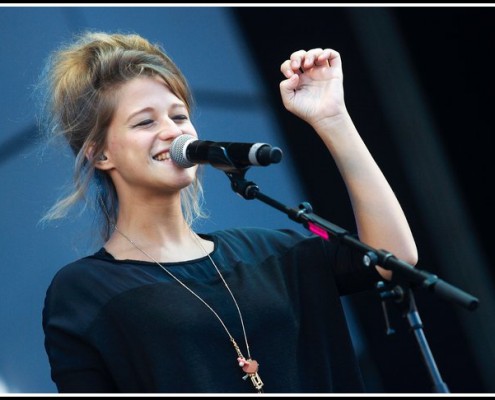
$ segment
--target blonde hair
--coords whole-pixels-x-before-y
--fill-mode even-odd
[[[189,112],[192,112],[192,96],[185,78],[179,69],[158,44],[153,44],[136,34],[111,34],[100,32],[86,32],[76,37],[71,44],[65,45],[53,53],[46,64],[42,77],[42,83],[47,95],[41,122],[44,126],[44,130],[52,137],[64,137],[75,155],[75,161],[72,192],[57,202],[42,219],[42,221],[64,218],[70,209],[81,200],[88,202],[88,193],[92,183],[97,191],[94,195],[95,206],[103,220],[101,232],[103,240],[107,240],[116,221],[118,209],[118,198],[113,182],[107,174],[95,168],[95,164],[103,153],[105,146],[108,128],[114,114],[116,102],[115,91],[124,83],[138,76],[159,76],[165,81],[171,92],[184,102]],[[190,226],[196,218],[205,216],[201,210],[202,190],[201,182],[196,175],[195,181],[181,192],[181,203],[186,221]]]

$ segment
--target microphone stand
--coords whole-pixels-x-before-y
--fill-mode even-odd
[[[398,303],[402,303],[403,315],[408,321],[414,333],[433,384],[433,390],[438,393],[449,393],[447,385],[443,382],[423,331],[422,323],[418,313],[413,295],[412,288],[416,287],[427,289],[449,301],[453,302],[470,310],[476,309],[479,303],[478,299],[440,279],[435,275],[423,270],[420,270],[397,258],[391,253],[381,249],[376,249],[361,242],[342,228],[314,214],[311,205],[307,202],[301,203],[297,209],[288,207],[274,199],[262,193],[256,183],[245,180],[245,175],[249,167],[240,169],[233,166],[225,166],[218,167],[223,170],[230,180],[232,190],[247,200],[257,199],[286,214],[291,219],[301,224],[310,231],[326,240],[335,239],[341,244],[349,245],[363,252],[363,263],[366,267],[371,268],[377,265],[394,272],[392,281],[399,282],[390,290],[382,281],[377,284],[384,308],[388,334],[393,333],[388,324],[388,320],[384,300],[394,299]]]

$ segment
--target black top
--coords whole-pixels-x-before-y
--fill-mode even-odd
[[[67,265],[56,274],[47,292],[43,314],[46,350],[50,361],[52,378],[60,392],[189,393],[255,393],[254,387],[237,363],[237,355],[221,323],[206,306],[152,261],[116,260],[102,248],[96,253]],[[367,269],[362,263],[362,255],[351,249],[313,236],[308,237],[295,231],[248,228],[220,231],[201,236],[214,242],[214,250],[211,255],[232,291],[242,312],[252,357],[259,362],[259,373],[266,393],[298,393],[363,392],[363,387],[339,296],[372,288],[380,277],[375,268]],[[162,264],[205,300],[219,315],[247,358],[241,323],[234,302],[207,256],[191,261]]]

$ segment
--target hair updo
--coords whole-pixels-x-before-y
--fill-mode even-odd
[[[41,81],[46,87],[47,100],[43,106],[42,124],[50,137],[64,137],[75,155],[73,183],[70,194],[58,201],[42,219],[51,220],[65,217],[71,207],[81,200],[90,201],[88,194],[90,186],[94,183],[95,191],[92,199],[102,219],[101,233],[104,240],[108,239],[117,216],[118,208],[118,197],[113,183],[108,174],[94,168],[105,147],[108,128],[112,120],[117,102],[115,94],[121,85],[139,76],[161,77],[173,94],[183,101],[190,113],[192,108],[192,97],[187,81],[180,70],[159,45],[151,43],[137,34],[111,34],[100,32],[85,32],[69,44],[64,46],[53,53],[46,64]],[[202,187],[197,175],[193,183],[181,191],[181,203],[187,223],[191,224],[197,218],[203,216],[200,204],[202,197]]]

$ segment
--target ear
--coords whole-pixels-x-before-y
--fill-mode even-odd
[[[110,164],[109,164],[107,155],[104,152],[99,155],[95,161],[95,168],[102,170],[107,170],[111,168]],[[93,160],[94,145],[90,145],[89,144],[88,149],[85,153],[85,155],[88,160]]]
[[[109,170],[114,167],[113,166],[107,155],[103,152],[98,156],[95,164],[95,168],[106,171],[107,170]]]

